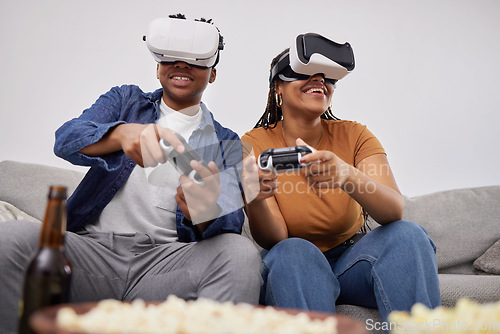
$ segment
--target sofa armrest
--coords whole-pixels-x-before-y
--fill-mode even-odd
[[[473,274],[472,263],[500,238],[500,226],[498,218],[500,214],[500,186],[488,186],[484,187],[451,190],[410,198],[405,198],[405,206],[404,219],[410,220],[424,227],[437,246],[437,258],[439,273],[448,274]]]
[[[68,196],[72,193],[83,177],[83,173],[60,168],[37,164],[26,163],[14,161],[2,161],[0,164],[0,200],[11,204],[33,217],[42,220],[44,215],[49,186],[57,184],[68,187]]]

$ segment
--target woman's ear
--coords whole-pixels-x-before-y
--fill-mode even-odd
[[[279,95],[281,95],[281,90],[282,82],[278,80],[276,80],[275,83],[275,93]]]
[[[213,83],[215,81],[216,77],[216,69],[214,68],[209,69],[211,70],[209,79],[209,83]]]

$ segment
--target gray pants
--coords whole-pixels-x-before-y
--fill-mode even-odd
[[[84,232],[79,234],[68,232],[65,237],[66,253],[72,265],[73,272],[70,298],[72,302],[87,302],[110,298],[128,301],[139,298],[149,301],[163,301],[170,293],[185,299],[208,298],[221,301],[243,302],[257,304],[261,283],[261,258],[254,245],[249,239],[237,234],[222,234],[200,242],[156,244],[150,236],[143,234],[125,234]],[[17,327],[18,305],[21,294],[25,270],[30,260],[37,250],[41,224],[22,221],[0,223],[0,333],[15,333]]]

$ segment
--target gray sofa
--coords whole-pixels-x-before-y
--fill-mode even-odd
[[[436,244],[442,302],[444,306],[454,306],[458,298],[468,297],[482,303],[500,301],[500,241],[500,204],[500,186],[495,186],[445,191],[406,199],[404,218],[415,222],[425,227]],[[71,193],[84,175],[79,172],[42,165],[3,160],[0,165],[0,219],[11,216],[23,218],[31,217],[42,221],[46,203],[46,197],[49,185],[54,184],[66,185]],[[337,305],[338,312],[352,317],[368,324],[367,319],[372,319],[371,323],[380,322],[378,310],[349,305]],[[251,238],[247,225],[242,233]]]

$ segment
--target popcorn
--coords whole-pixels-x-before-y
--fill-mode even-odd
[[[331,334],[337,334],[337,319],[332,316],[322,320],[309,318],[307,314],[302,312],[296,315],[292,315],[284,311],[269,307],[257,308],[248,304],[221,303],[206,299],[199,299],[195,301],[186,301],[172,295],[165,302],[158,304],[147,304],[142,300],[136,300],[131,303],[126,303],[110,299],[99,302],[96,307],[84,314],[78,316],[74,310],[68,307],[61,308],[57,313],[56,322],[59,327],[68,330],[84,333],[99,333],[105,334],[112,333],[177,334],[235,333],[249,334],[274,333],[299,334],[314,334],[318,333]]]
[[[432,310],[421,304],[416,304],[412,307],[410,315],[408,312],[396,311],[390,313],[388,318],[390,330],[392,334],[431,333],[444,333],[448,334],[463,333],[474,334],[478,333],[485,334],[500,334],[500,302],[487,304],[480,304],[466,298],[459,299],[454,308],[438,307]]]

